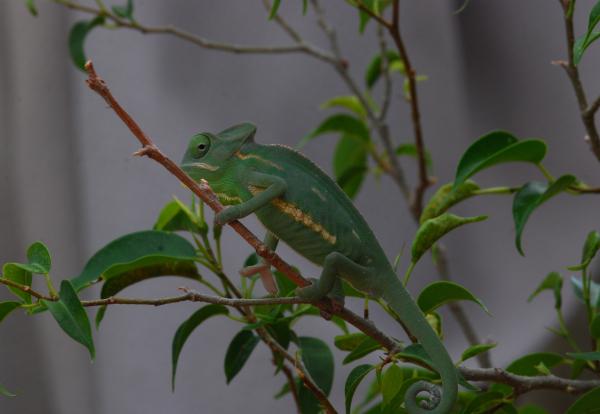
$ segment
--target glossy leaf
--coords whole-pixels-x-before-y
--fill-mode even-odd
[[[513,216],[516,232],[516,245],[520,254],[524,255],[521,244],[521,236],[528,219],[532,212],[542,204],[552,197],[565,190],[576,182],[576,178],[571,175],[563,175],[551,184],[533,181],[526,184],[515,194],[513,205]]]
[[[38,15],[38,11],[35,2],[35,0],[25,0],[25,3],[26,7],[32,16],[36,17]]]
[[[50,254],[46,246],[41,242],[35,242],[28,248],[27,253],[28,260],[31,267],[37,269],[32,273],[37,273],[46,274],[50,272],[51,268],[51,259]]]
[[[393,402],[394,398],[399,392],[403,382],[404,377],[402,369],[398,366],[394,364],[391,364],[384,373],[381,379],[381,390],[383,402],[382,408],[385,410],[393,410],[395,413],[398,408]]]
[[[137,283],[157,277],[164,276],[175,276],[186,277],[195,280],[199,280],[199,276],[196,265],[191,259],[184,260],[157,255],[155,256],[147,256],[133,262],[115,265],[111,267],[103,273],[102,277],[105,281],[101,293],[101,298],[107,298],[115,295],[125,288]]]
[[[87,313],[83,307],[71,282],[67,280],[63,280],[60,286],[59,301],[42,301],[64,332],[73,339],[85,346],[88,350],[92,361],[95,357],[95,351],[90,324]]]
[[[600,386],[587,392],[577,399],[574,404],[571,405],[565,413],[566,414],[600,414]]]
[[[478,355],[488,351],[496,347],[498,343],[485,343],[481,344],[477,344],[473,345],[468,348],[463,352],[461,357],[460,362],[463,362]]]
[[[2,273],[5,278],[25,286],[31,286],[32,280],[32,273],[29,271],[24,269],[20,264],[14,263],[7,263],[4,264]],[[8,289],[19,298],[22,299],[24,303],[29,304],[32,302],[30,294],[21,290],[17,288],[8,286]]]
[[[89,33],[97,26],[104,24],[104,17],[100,16],[90,21],[81,21],[76,23],[72,28],[69,35],[69,49],[71,57],[75,66],[85,72],[84,66],[87,60],[84,48],[85,41]]]
[[[339,349],[343,351],[352,351],[368,336],[361,332],[352,333],[343,335],[339,335],[334,338],[334,345]]]
[[[581,263],[579,265],[573,266],[568,267],[569,270],[576,271],[586,269],[589,265],[593,259],[600,248],[600,233],[596,231],[592,231],[587,234],[586,240],[583,247]]]
[[[590,329],[590,335],[595,339],[600,339],[600,314],[596,314],[591,321],[589,331]]]
[[[347,364],[363,357],[381,348],[381,345],[370,336],[366,336],[343,360],[343,364]]]
[[[13,311],[21,305],[19,302],[9,301],[5,302],[0,302],[0,323]]]
[[[133,21],[133,17],[134,7],[133,0],[127,0],[127,1],[126,5],[122,6],[112,6],[112,11],[119,17]]]
[[[590,280],[590,302],[593,307],[600,307],[600,284]],[[575,294],[578,299],[583,302],[584,301],[583,296],[583,288],[582,279],[575,277],[571,277],[571,284],[573,288]]]
[[[448,183],[440,187],[431,198],[423,210],[420,219],[421,224],[427,220],[438,216],[442,214],[452,207],[460,202],[473,196],[475,191],[479,190],[480,187],[474,182],[470,180],[468,180],[453,190],[453,183]]]
[[[0,395],[7,397],[15,397],[16,395],[8,390],[2,385],[0,383]]]
[[[326,119],[313,131],[301,140],[299,146],[302,146],[316,137],[324,134],[339,133],[346,135],[354,136],[360,139],[366,143],[370,141],[370,137],[368,128],[363,121],[351,115],[341,113],[339,114],[334,114]]]
[[[184,238],[173,233],[150,230],[127,234],[111,242],[99,250],[89,259],[80,275],[72,280],[73,284],[78,291],[100,278],[113,266],[130,264],[146,257],[161,257],[185,260],[193,260],[196,255],[194,247]]]
[[[430,284],[424,288],[418,296],[417,303],[421,310],[426,314],[433,311],[444,304],[454,301],[462,301],[464,300],[473,302],[479,305],[485,312],[489,314],[488,310],[481,300],[476,297],[468,290],[462,286],[454,282],[446,281],[438,281]]]
[[[373,57],[371,61],[367,67],[365,75],[365,81],[367,88],[372,89],[376,83],[380,78],[382,74],[382,54],[379,53]],[[404,65],[403,65],[397,52],[391,50],[386,53],[388,70],[389,70],[392,63],[397,62],[404,70]],[[403,70],[400,72],[404,73]]]
[[[165,205],[161,211],[154,226],[154,230],[173,231],[183,231],[194,232],[200,234],[206,234],[208,230],[206,223],[200,223],[196,215],[190,210],[188,206],[182,203],[179,199],[175,198]]]
[[[561,294],[563,282],[563,278],[559,273],[555,272],[550,272],[545,278],[536,289],[528,298],[527,301],[530,302],[540,293],[545,290],[549,290],[553,291],[555,298],[555,308],[560,310],[562,302],[562,296]]]
[[[217,315],[224,315],[229,313],[228,309],[222,305],[210,304],[202,307],[191,315],[188,319],[181,324],[175,333],[172,344],[172,388],[174,391],[175,385],[175,379],[178,361],[182,348],[193,331],[206,320]]]
[[[411,250],[412,256],[412,262],[416,263],[422,256],[426,252],[442,237],[449,232],[458,227],[466,224],[473,223],[485,220],[488,216],[464,217],[460,217],[449,213],[445,213],[437,217],[425,221],[419,228],[413,241]]]
[[[353,198],[359,191],[368,169],[367,160],[367,144],[358,138],[350,135],[344,135],[338,142],[335,150],[333,162],[333,168],[335,179],[338,184],[350,198]]]
[[[543,141],[537,140],[528,140],[520,141],[511,134],[505,131],[494,131],[485,135],[472,144],[464,153],[457,167],[454,183],[454,188],[458,187],[476,173],[484,169],[500,164],[510,162],[526,162],[536,164],[542,161],[546,153],[546,145]]]
[[[280,6],[281,4],[281,0],[273,0],[273,1],[270,12],[269,13],[268,19],[270,20],[274,18],[277,14]]]
[[[259,337],[250,331],[242,330],[232,340],[227,350],[225,358],[225,372],[227,385],[229,384],[234,377],[239,373],[255,348],[259,341]]]
[[[346,414],[351,414],[351,406],[353,397],[357,388],[365,377],[376,367],[366,364],[355,366],[346,379],[345,388],[345,406]]]
[[[312,337],[298,337],[298,345],[301,351],[301,357],[305,367],[314,381],[325,394],[329,395],[333,384],[334,368],[334,364],[333,355],[327,345],[320,339]]]
[[[575,360],[592,361],[600,361],[600,352],[580,352],[578,353],[566,353],[568,354],[566,355]]]
[[[548,414],[548,412],[544,409],[538,406],[530,404],[527,405],[519,407],[518,412],[518,414]]]
[[[96,313],[95,322],[96,331],[97,330],[99,330],[101,322],[103,321],[107,308],[107,306],[105,305],[99,307]]]
[[[358,98],[354,95],[350,95],[348,96],[337,96],[330,99],[325,102],[319,106],[323,109],[326,109],[336,107],[341,107],[346,109],[358,116],[362,119],[365,119],[367,115],[364,107]]]
[[[535,367],[541,363],[543,363],[547,368],[551,368],[564,362],[565,360],[560,354],[541,352],[539,353],[532,353],[519,358],[512,362],[506,369],[509,372],[520,375],[529,376],[535,376],[539,375],[539,371]]]
[[[590,45],[600,38],[600,31],[594,31],[588,36],[587,34],[580,37],[574,42],[573,50],[574,60],[574,64],[577,65],[579,64],[585,52]]]
[[[505,399],[503,393],[495,391],[489,391],[484,393],[483,393],[476,396],[468,403],[463,412],[463,413],[474,414],[481,414],[487,412],[486,410],[488,410],[499,403]]]

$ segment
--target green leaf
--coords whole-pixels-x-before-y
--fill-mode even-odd
[[[540,140],[531,140],[519,141],[511,134],[505,131],[494,131],[485,135],[473,143],[464,153],[458,165],[454,182],[454,188],[458,187],[476,173],[482,170],[498,164],[510,162],[526,162],[535,164],[539,164],[543,159],[546,153],[546,144]]]
[[[343,135],[341,139],[339,140],[335,150],[333,162],[333,167],[335,179],[338,184],[351,199],[358,193],[368,169],[367,160],[367,144],[362,140],[350,135]]]
[[[376,54],[371,61],[367,67],[365,75],[365,81],[367,88],[372,89],[375,84],[380,78],[382,74],[382,54]],[[391,50],[386,53],[388,65],[388,71],[392,63],[396,63],[399,64],[400,71],[404,74],[404,66],[397,52]]]
[[[101,323],[104,318],[107,308],[106,304],[98,308],[95,319],[95,324],[96,330],[100,330],[99,329]]]
[[[595,339],[600,339],[600,314],[596,314],[591,321],[589,331],[590,329],[590,335]]]
[[[231,381],[241,370],[259,341],[258,336],[251,332],[246,330],[242,330],[235,336],[229,345],[226,353],[224,366],[225,368],[226,381],[228,385]]]
[[[600,387],[591,390],[584,394],[576,400],[574,404],[569,407],[565,414],[600,414]]]
[[[25,286],[31,286],[32,280],[32,273],[29,271],[24,269],[20,264],[14,263],[6,263],[3,267],[3,276],[7,279]],[[18,297],[23,300],[24,303],[28,304],[32,304],[31,296],[30,294],[21,290],[17,288],[8,286],[9,290]]]
[[[355,349],[364,339],[368,337],[368,336],[361,332],[352,333],[343,335],[339,335],[334,337],[334,345],[339,349],[343,351],[351,351]]]
[[[200,223],[197,216],[191,211],[189,207],[176,198],[165,205],[161,211],[154,226],[154,230],[173,231],[181,231],[194,232],[200,234],[206,234],[208,231],[208,226],[204,223]]]
[[[367,364],[363,364],[355,367],[350,373],[346,379],[345,388],[345,404],[346,414],[351,414],[351,406],[353,397],[357,388],[361,382],[375,367],[371,365]]]
[[[85,72],[84,66],[87,60],[87,58],[84,49],[84,45],[86,38],[93,28],[100,25],[103,25],[105,20],[103,16],[99,16],[90,21],[81,21],[76,23],[72,28],[69,35],[69,49],[71,57],[75,66]]]
[[[51,269],[51,259],[50,254],[46,246],[41,242],[35,242],[28,248],[27,253],[28,260],[30,265],[37,270],[32,273],[48,274]]]
[[[518,412],[520,414],[548,414],[548,412],[544,409],[538,406],[530,404],[527,405],[519,407]]]
[[[350,95],[348,96],[337,96],[332,98],[321,104],[320,109],[326,109],[336,107],[341,107],[347,109],[354,114],[359,116],[360,119],[365,119],[367,115],[366,111],[360,100],[354,95]]]
[[[363,357],[381,348],[380,344],[370,336],[366,336],[343,360],[343,364],[347,364]]]
[[[133,0],[127,0],[127,1],[126,5],[122,6],[112,6],[112,11],[119,17],[133,21],[133,15],[134,7]]]
[[[268,18],[270,20],[271,20],[277,15],[281,2],[281,0],[273,0],[273,1],[270,12]]]
[[[447,233],[460,226],[467,224],[485,220],[488,216],[464,217],[460,217],[449,213],[445,213],[437,217],[425,221],[419,228],[413,241],[411,250],[412,256],[412,262],[416,263],[422,256],[426,252],[443,236]]]
[[[501,392],[493,391],[490,391],[483,393],[476,396],[468,403],[463,412],[463,413],[476,414],[484,413],[491,408],[495,406],[504,400],[504,396]]]
[[[439,307],[449,302],[462,300],[471,301],[478,304],[485,312],[489,314],[488,310],[481,300],[476,297],[468,290],[462,286],[454,282],[446,281],[438,281],[430,284],[424,288],[418,296],[417,303],[424,314],[430,313]]]
[[[542,362],[547,368],[551,368],[565,362],[565,359],[560,354],[554,353],[548,353],[542,352],[540,353],[534,353],[526,355],[515,360],[506,368],[507,371],[515,374],[527,376],[535,376],[539,375],[539,371],[535,368]]]
[[[222,305],[210,304],[202,307],[191,315],[188,319],[181,324],[175,333],[172,344],[172,388],[174,391],[175,385],[175,379],[178,361],[182,348],[190,335],[200,324],[211,317],[218,315],[225,315],[229,313],[228,309]]]
[[[308,10],[308,0],[302,0],[303,4],[302,5],[302,14],[305,16]]]
[[[38,11],[36,6],[35,4],[35,0],[25,0],[25,4],[27,8],[31,15],[36,17],[38,15]]]
[[[573,50],[574,60],[574,64],[577,65],[579,64],[584,54],[588,47],[600,37],[600,31],[594,31],[587,35],[587,34],[580,37],[574,42]]]
[[[6,397],[15,397],[16,395],[9,391],[3,386],[0,383],[0,395],[2,395]]]
[[[48,309],[59,325],[68,336],[85,346],[88,350],[92,361],[95,357],[95,350],[88,316],[83,307],[71,282],[67,280],[63,280],[60,286],[59,301],[51,301],[41,300]]]
[[[19,302],[9,301],[5,302],[0,302],[0,323],[13,311],[21,305]]]
[[[160,257],[192,261],[197,256],[194,247],[184,238],[173,233],[150,230],[127,234],[109,243],[98,251],[89,259],[80,275],[71,280],[76,290],[80,290],[100,278],[114,266],[130,264],[146,257]]]
[[[392,405],[394,398],[399,392],[403,382],[404,377],[402,369],[395,364],[391,364],[382,376],[381,383],[381,390],[383,401],[383,411],[391,409],[395,411],[400,407]]]
[[[484,343],[482,344],[476,344],[471,346],[465,350],[462,354],[460,361],[461,363],[480,354],[488,351],[496,347],[498,343]]]
[[[552,197],[563,191],[576,182],[576,178],[571,175],[563,175],[551,184],[534,181],[525,184],[515,195],[513,203],[513,215],[516,232],[516,246],[520,254],[524,255],[521,244],[521,236],[527,221],[532,212],[542,204]]]
[[[569,357],[576,360],[593,361],[600,361],[600,352],[580,352],[578,353],[566,353]]]
[[[528,298],[527,301],[530,302],[541,292],[545,290],[551,290],[554,292],[555,300],[555,308],[560,310],[562,302],[561,290],[562,292],[563,278],[559,273],[555,272],[550,272],[545,278],[536,289]]]
[[[415,144],[411,143],[406,143],[398,146],[395,151],[396,155],[401,156],[408,156],[418,160],[418,151]],[[431,170],[433,163],[431,155],[429,151],[425,150],[425,159],[426,167]]]
[[[281,388],[273,397],[276,400],[280,399],[286,395],[291,391],[289,382],[285,382]]]
[[[452,207],[460,202],[473,196],[476,191],[481,188],[474,182],[470,180],[468,180],[453,190],[453,183],[448,183],[440,187],[430,199],[428,203],[423,210],[420,219],[420,223],[422,224],[429,219],[434,218],[442,214]]]
[[[586,240],[583,247],[581,263],[578,265],[568,267],[569,270],[576,271],[587,269],[592,260],[600,248],[600,234],[596,231],[592,231],[587,234]]]
[[[301,140],[299,147],[304,145],[316,137],[324,134],[335,133],[339,133],[356,137],[367,143],[370,141],[370,136],[368,128],[363,121],[351,115],[342,113],[338,114],[335,114],[327,118],[313,131]]]
[[[590,280],[590,302],[593,307],[600,307],[600,284]],[[571,279],[571,284],[574,290],[575,295],[580,301],[584,302],[583,295],[583,285],[581,279],[573,276]]]
[[[596,26],[600,21],[600,0],[595,4],[595,5],[590,12],[588,19],[588,25],[587,32],[586,36],[589,38]]]
[[[314,381],[325,394],[329,395],[333,384],[334,368],[334,364],[333,355],[326,343],[317,338],[311,337],[298,337],[298,345],[301,351],[301,358],[307,370]]]

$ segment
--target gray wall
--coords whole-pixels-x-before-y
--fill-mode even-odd
[[[174,195],[188,197],[175,179],[151,161],[131,157],[137,143],[105,104],[84,85],[84,76],[69,63],[66,46],[69,24],[83,17],[40,0],[40,17],[30,17],[19,0],[0,2],[0,262],[22,260],[27,245],[41,238],[53,251],[55,279],[72,277],[93,252],[120,234],[151,227],[160,207]],[[598,165],[585,145],[573,94],[563,72],[549,62],[565,57],[560,6],[543,0],[490,2],[473,2],[461,16],[451,14],[458,5],[433,0],[403,3],[403,28],[416,69],[430,78],[420,86],[425,135],[440,182],[450,181],[460,153],[478,136],[492,129],[504,128],[524,137],[543,137],[550,144],[547,165],[555,174],[570,173],[598,185]],[[259,347],[242,373],[227,388],[221,368],[226,345],[239,326],[223,319],[210,321],[192,337],[181,355],[176,394],[170,392],[170,342],[177,325],[197,308],[191,303],[159,308],[111,307],[96,339],[98,358],[91,366],[84,349],[67,338],[47,314],[32,319],[16,313],[0,326],[0,382],[19,393],[18,399],[0,399],[0,411],[57,414],[83,413],[244,412],[289,411],[290,401],[270,398],[284,380],[273,377],[266,350]],[[330,67],[304,55],[266,56],[238,56],[200,49],[172,38],[119,31],[98,30],[87,40],[87,52],[118,98],[166,153],[178,160],[189,136],[202,129],[215,131],[247,119],[259,125],[259,142],[294,144],[326,115],[317,108],[326,98],[348,92]],[[534,214],[524,234],[525,259],[514,248],[510,198],[491,198],[470,201],[456,209],[461,214],[490,214],[489,220],[447,236],[453,277],[481,297],[494,315],[490,318],[473,305],[464,305],[482,336],[501,342],[492,357],[499,367],[525,352],[549,348],[553,337],[544,327],[555,323],[549,295],[527,305],[526,298],[546,273],[577,262],[583,238],[596,224],[600,203],[595,197],[559,197]],[[289,44],[275,24],[266,21],[260,2],[239,1],[199,2],[138,2],[137,18],[142,22],[176,25],[211,39],[248,44]],[[407,207],[388,178],[377,181],[370,179],[356,201],[391,258],[411,240],[415,227],[405,212]],[[339,2],[324,1],[356,78],[360,80],[375,43],[372,26],[363,37],[355,35],[357,17]],[[541,176],[530,167],[513,165],[482,173],[478,179],[482,185],[518,184]],[[297,7],[285,6],[281,11],[310,41],[327,46],[311,15],[302,18]],[[156,297],[174,294],[184,280],[153,281],[128,289],[131,297]],[[234,275],[250,249],[229,230],[224,236],[227,270]],[[411,139],[407,108],[396,89],[392,123],[397,142]],[[303,151],[328,171],[335,140],[327,137],[308,145]],[[600,91],[597,73],[600,57],[596,46],[583,60],[583,77],[592,96]],[[297,326],[301,335],[318,335],[331,343],[335,331],[324,321],[313,319]],[[467,345],[450,315],[444,314],[447,344],[456,357]],[[414,293],[436,277],[432,266],[424,261],[417,269],[410,286]],[[341,406],[346,366],[337,371],[333,401]],[[583,30],[592,0],[580,1],[576,27]],[[312,275],[318,271],[284,247],[283,255]],[[566,289],[566,310],[577,321],[570,289]],[[393,333],[397,326],[382,316],[380,326]],[[244,220],[261,233],[255,219]],[[412,178],[414,164],[405,162]]]

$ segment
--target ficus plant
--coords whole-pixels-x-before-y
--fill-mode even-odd
[[[433,167],[421,123],[418,89],[427,77],[415,71],[402,36],[398,0],[341,0],[330,6],[356,9],[357,31],[376,30],[378,42],[361,81],[353,79],[338,44],[336,34],[318,0],[302,0],[302,13],[315,21],[330,43],[328,49],[315,46],[301,37],[280,13],[281,0],[265,1],[265,24],[278,24],[290,37],[292,45],[280,47],[249,47],[213,42],[170,26],[154,27],[137,20],[133,1],[110,5],[100,0],[92,7],[72,0],[47,0],[88,16],[71,27],[68,44],[73,63],[87,73],[89,86],[109,104],[143,146],[139,153],[159,162],[194,192],[189,202],[175,198],[157,212],[155,222],[134,233],[121,235],[97,251],[74,278],[59,281],[53,276],[50,249],[41,242],[33,242],[26,252],[27,263],[10,262],[2,265],[0,282],[15,298],[0,304],[0,322],[19,310],[31,316],[49,312],[66,335],[85,347],[92,361],[97,351],[92,338],[113,305],[167,305],[180,302],[198,302],[198,308],[173,329],[171,382],[174,390],[179,359],[191,334],[206,334],[200,327],[207,319],[219,317],[239,326],[224,354],[224,380],[233,381],[257,346],[266,346],[283,387],[270,391],[278,398],[288,398],[292,410],[302,413],[403,413],[406,389],[421,379],[436,383],[439,379],[429,356],[407,329],[405,340],[395,339],[396,332],[383,332],[369,319],[368,304],[376,301],[394,320],[398,318],[386,304],[344,285],[344,294],[365,302],[363,314],[297,298],[294,289],[307,283],[301,272],[270,251],[238,221],[230,225],[257,251],[248,257],[244,266],[254,265],[262,257],[273,265],[278,294],[265,296],[256,288],[259,277],[243,278],[225,273],[224,264],[229,258],[221,252],[221,227],[213,226],[205,212],[224,208],[206,183],[195,183],[159,150],[121,106],[87,60],[84,41],[95,31],[107,28],[167,34],[200,47],[235,53],[302,53],[333,67],[349,90],[346,95],[332,97],[320,106],[330,114],[298,141],[299,146],[308,145],[325,134],[339,137],[332,159],[334,179],[350,198],[357,196],[367,175],[388,175],[406,199],[417,229],[413,236],[403,280],[406,285],[417,262],[431,257],[441,278],[415,294],[415,300],[440,339],[446,336],[438,309],[449,304],[462,329],[477,337],[459,303],[469,300],[488,313],[486,305],[466,287],[450,280],[445,263],[449,261],[441,239],[456,228],[485,220],[487,216],[461,217],[450,212],[455,205],[476,197],[492,195],[511,197],[516,250],[524,255],[523,241],[528,220],[541,205],[559,196],[595,197],[600,189],[565,171],[552,172],[543,164],[548,149],[544,139],[521,137],[499,128],[473,140],[456,162],[456,174],[435,184],[431,174]],[[568,414],[600,412],[600,284],[594,281],[593,261],[600,248],[600,232],[592,227],[582,245],[581,257],[566,263],[562,273],[575,274],[565,280],[559,269],[550,269],[528,300],[548,291],[553,294],[558,327],[552,331],[567,342],[571,351],[564,354],[543,351],[521,356],[504,367],[490,367],[488,353],[498,344],[475,339],[456,361],[461,388],[452,413],[548,413],[552,408],[521,403],[519,397],[531,391],[545,389],[574,395]],[[579,76],[579,67],[600,36],[600,1],[590,10],[579,10],[574,0],[558,0],[566,24],[567,60],[559,61],[573,85],[592,154],[600,163],[600,139],[594,117],[600,107],[600,97],[590,101]],[[188,279],[190,286],[177,296],[154,298],[131,298],[122,295],[126,288],[152,278],[175,275]],[[517,186],[480,187],[476,181],[479,172],[507,163],[530,164],[532,173]],[[564,283],[569,284],[584,310],[590,341],[584,346],[578,343],[563,317],[562,299]],[[412,122],[412,141],[396,143],[388,125],[390,104],[397,82]],[[344,354],[343,363],[352,366],[344,386],[345,406],[336,408],[329,399],[336,369],[331,346]],[[324,316],[333,325],[330,337],[320,338],[304,335],[298,324],[299,320]],[[574,13],[588,13],[588,26],[577,31],[573,24]],[[83,300],[80,293],[100,283],[100,298]],[[403,171],[416,165],[416,183],[409,182]],[[36,0],[23,1],[33,16],[37,15]],[[15,397],[8,384],[0,387],[3,398]],[[553,370],[570,366],[570,376],[558,376]],[[380,355],[377,363],[366,362],[365,356]],[[44,289],[34,288],[36,278],[43,278]],[[468,366],[476,358],[479,368]]]

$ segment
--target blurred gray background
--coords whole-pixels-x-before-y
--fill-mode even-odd
[[[100,98],[87,89],[83,74],[70,63],[66,44],[71,23],[86,17],[45,1],[38,1],[40,17],[29,16],[21,0],[0,1],[0,263],[23,260],[27,245],[39,239],[47,243],[53,254],[55,280],[76,276],[89,256],[109,241],[125,233],[151,227],[162,205],[174,195],[187,199],[187,193],[172,176],[152,161],[131,157],[137,143]],[[419,86],[425,136],[440,184],[451,180],[460,155],[473,140],[489,130],[503,128],[523,137],[543,137],[549,144],[546,166],[555,174],[572,173],[588,183],[600,185],[599,166],[586,146],[573,92],[563,71],[549,63],[565,56],[562,16],[558,1],[533,0],[473,1],[463,14],[454,15],[458,2],[424,0],[402,2],[402,28],[416,69],[430,78]],[[284,378],[274,377],[267,350],[260,345],[233,383],[226,387],[222,364],[226,347],[240,326],[221,317],[209,321],[194,333],[181,354],[176,393],[170,391],[170,345],[175,328],[198,307],[192,303],[162,307],[110,307],[100,331],[96,333],[97,359],[92,365],[84,348],[67,338],[47,313],[30,319],[19,312],[10,316],[0,327],[0,382],[20,395],[15,399],[0,399],[1,413],[232,413],[292,412],[291,399],[272,400]],[[190,135],[202,130],[217,131],[247,119],[259,125],[258,142],[294,145],[327,115],[317,107],[328,98],[349,92],[331,67],[306,55],[234,55],[202,49],[176,39],[124,30],[96,30],[87,41],[86,50],[120,101],[164,151],[178,161]],[[490,307],[492,318],[470,303],[464,306],[482,338],[500,342],[491,355],[496,366],[504,366],[517,356],[536,350],[565,349],[544,327],[555,325],[552,297],[548,293],[529,305],[525,299],[547,273],[577,263],[586,232],[598,228],[599,201],[595,196],[575,197],[561,195],[534,213],[524,233],[525,258],[515,251],[510,197],[489,197],[467,202],[455,209],[461,214],[490,214],[490,220],[458,230],[446,238],[453,278],[475,292]],[[213,40],[244,44],[285,45],[291,43],[277,26],[268,20],[260,1],[229,0],[196,2],[147,0],[137,2],[136,19],[148,25],[172,24]],[[394,184],[386,177],[379,182],[370,177],[356,201],[391,258],[410,241],[416,229]],[[362,37],[357,34],[357,15],[341,1],[323,1],[328,17],[338,31],[343,53],[359,81],[377,46],[373,24]],[[542,176],[531,166],[510,165],[479,174],[478,181],[484,185],[516,185]],[[285,2],[280,12],[311,42],[328,47],[311,14],[302,18],[298,2]],[[397,79],[390,119],[397,144],[411,139],[407,105],[401,100],[401,82]],[[185,281],[167,278],[132,287],[125,293],[132,297],[172,296]],[[583,79],[591,97],[600,93],[600,52],[596,44],[582,60]],[[233,275],[251,250],[228,229],[224,236],[226,269]],[[330,173],[335,137],[324,137],[305,147],[304,152]],[[296,326],[301,335],[317,335],[333,345],[334,327],[314,317]],[[449,314],[443,311],[447,343],[456,358],[468,344]],[[409,287],[414,294],[437,276],[426,259],[417,268]],[[565,287],[566,313],[582,338],[584,315],[577,313],[570,287]],[[343,382],[350,368],[337,366],[333,395],[335,405],[343,405]],[[577,32],[583,32],[592,0],[578,1]],[[282,255],[311,275],[318,271],[284,247]],[[398,327],[382,316],[377,322],[392,334]],[[413,178],[415,163],[405,160],[405,168]],[[559,405],[545,403],[552,412],[563,412]],[[263,234],[255,219],[244,221]]]

